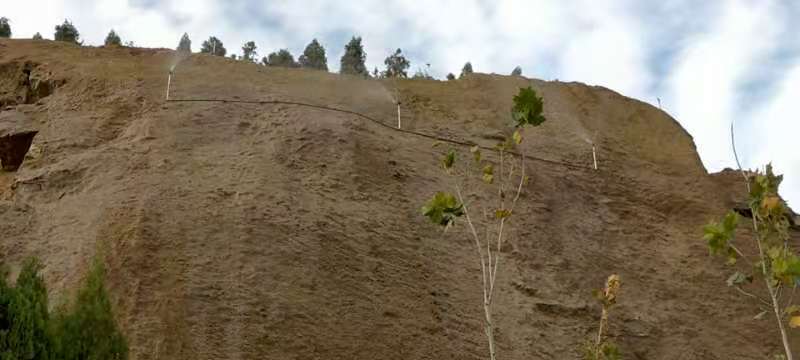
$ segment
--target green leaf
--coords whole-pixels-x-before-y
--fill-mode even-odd
[[[520,131],[518,130],[513,133],[513,139],[515,143],[519,145],[522,141],[522,137]]]
[[[783,313],[788,315],[792,315],[796,313],[800,313],[800,306],[798,305],[793,305],[786,307],[783,312]]]
[[[463,204],[460,204],[456,198],[452,194],[441,192],[437,192],[421,210],[423,215],[429,218],[432,223],[445,227],[451,226],[455,221],[456,218],[464,215]]]
[[[493,167],[491,164],[487,164],[483,169],[483,175],[482,177],[484,182],[488,184],[492,184],[493,182]]]
[[[723,219],[721,223],[712,222],[704,227],[704,235],[703,237],[707,242],[709,249],[712,254],[724,254],[729,256],[731,250],[729,242],[733,239],[738,221],[738,215],[731,210]]]
[[[773,260],[777,259],[782,256],[783,252],[783,248],[776,246],[775,246],[768,249],[767,252],[768,257]]]
[[[512,108],[512,119],[516,122],[515,126],[519,128],[527,125],[538,126],[546,120],[543,114],[543,103],[542,98],[537,96],[536,92],[530,86],[526,88],[520,88],[519,92],[513,99],[514,104]]]
[[[495,218],[497,219],[501,219],[509,217],[511,214],[511,212],[509,210],[505,209],[499,209],[495,211]]]
[[[448,152],[445,156],[442,161],[442,165],[444,169],[451,169],[454,164],[456,159],[456,155],[455,151],[451,149]]]
[[[800,279],[800,257],[793,254],[788,254],[783,251],[782,256],[775,258],[772,262],[772,271],[774,279],[789,284],[793,284]]]
[[[792,328],[796,328],[800,327],[800,316],[792,316],[789,321],[789,326]]]

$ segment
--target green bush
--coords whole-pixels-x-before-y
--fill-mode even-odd
[[[128,353],[127,342],[119,330],[114,319],[110,301],[104,286],[104,267],[100,261],[95,262],[85,282],[79,291],[74,302],[60,308],[54,315],[48,312],[47,289],[43,278],[39,273],[42,267],[36,259],[30,259],[25,262],[13,288],[6,283],[7,272],[0,270],[0,360],[33,359],[76,360],[127,359]]]
[[[10,38],[12,34],[9,19],[5,17],[0,17],[0,38]]]
[[[122,41],[118,34],[112,29],[107,36],[104,42],[105,47],[106,46],[122,46]]]
[[[3,320],[0,324],[0,346],[2,359],[48,359],[51,344],[47,328],[49,319],[47,293],[43,278],[38,274],[41,269],[40,263],[34,259],[27,259],[18,277],[14,289],[5,284],[5,271],[0,289],[0,306]]]
[[[56,41],[60,41],[74,43],[79,44],[80,34],[76,27],[68,20],[65,19],[64,23],[60,25],[55,25],[55,31],[54,38]]]

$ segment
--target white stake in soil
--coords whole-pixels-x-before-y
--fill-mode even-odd
[[[166,95],[166,99],[167,101],[169,100],[169,96],[170,90],[171,79],[173,72],[171,69],[168,75],[168,79]]]

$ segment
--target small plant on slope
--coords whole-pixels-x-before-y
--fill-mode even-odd
[[[597,337],[592,341],[587,342],[584,348],[583,360],[617,360],[621,359],[621,355],[617,346],[605,337],[608,327],[610,308],[615,305],[621,284],[620,279],[618,275],[611,275],[607,280],[604,290],[596,290],[593,295],[601,303],[602,309]]]
[[[765,171],[749,174],[742,171],[749,195],[748,202],[749,210],[752,215],[752,239],[758,252],[755,256],[749,257],[735,245],[735,231],[739,223],[739,215],[731,210],[720,222],[713,222],[704,227],[704,237],[712,254],[726,256],[728,266],[735,266],[743,260],[747,264],[728,277],[727,284],[746,296],[757,300],[769,309],[756,316],[760,317],[769,312],[773,312],[782,340],[786,360],[793,360],[786,328],[787,323],[791,328],[800,327],[800,306],[792,304],[793,294],[800,279],[800,259],[789,244],[789,233],[788,208],[778,194],[778,189],[783,177],[774,175],[771,165],[767,165]],[[742,286],[753,281],[755,277],[763,278],[764,290],[768,296],[767,300],[742,288]]]
[[[493,315],[492,309],[498,271],[501,260],[501,250],[505,240],[506,225],[513,214],[528,178],[525,174],[524,154],[515,157],[508,153],[523,141],[523,128],[541,125],[545,120],[542,100],[531,87],[520,89],[519,94],[514,97],[514,105],[512,109],[515,130],[513,135],[497,146],[499,159],[497,171],[491,162],[482,159],[479,146],[475,146],[470,150],[473,160],[459,171],[457,166],[457,154],[455,150],[449,150],[442,160],[442,166],[447,175],[451,177],[454,194],[446,192],[437,192],[422,209],[422,213],[433,223],[447,230],[455,225],[457,219],[464,217],[468,226],[470,237],[476,249],[481,269],[482,291],[482,301],[484,317],[484,332],[487,337],[490,359],[494,360],[496,356]],[[483,204],[483,211],[477,211],[478,206],[465,196],[463,190],[470,180],[469,175],[474,175],[487,186],[497,192],[496,204]],[[479,231],[476,227],[481,225],[481,213],[485,227]],[[482,238],[479,234],[486,234]]]

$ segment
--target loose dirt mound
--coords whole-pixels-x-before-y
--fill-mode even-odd
[[[25,114],[27,126],[39,131],[26,161],[16,173],[0,173],[0,252],[5,263],[16,267],[25,256],[40,256],[56,302],[82,278],[95,251],[106,248],[111,293],[136,359],[482,359],[486,351],[481,326],[479,268],[462,228],[443,235],[420,216],[419,207],[436,189],[445,188],[431,139],[397,132],[349,114],[292,105],[189,102],[165,102],[166,74],[176,55],[168,50],[82,48],[48,41],[0,40],[0,93],[7,110]],[[730,208],[730,190],[703,170],[690,136],[666,113],[603,88],[514,77],[476,75],[464,80],[445,82],[408,80],[398,81],[405,129],[491,146],[508,119],[512,96],[520,86],[532,85],[545,98],[547,122],[531,133],[524,144],[527,154],[572,165],[530,160],[531,180],[525,190],[500,275],[496,322],[500,356],[504,359],[575,359],[579,345],[592,334],[600,310],[589,295],[611,272],[622,275],[621,303],[612,313],[611,330],[629,359],[761,359],[780,350],[772,320],[752,320],[760,308],[724,286],[725,268],[709,256],[701,238],[701,225]],[[171,99],[279,100],[311,103],[355,111],[394,125],[394,82],[375,81],[299,69],[277,69],[195,54],[178,65],[172,85]],[[30,102],[17,99],[25,89],[25,64],[31,64],[31,75],[57,86]],[[600,171],[591,170],[591,141],[598,143]]]

